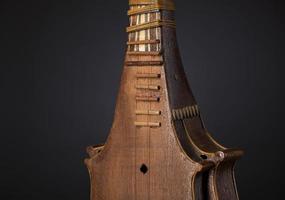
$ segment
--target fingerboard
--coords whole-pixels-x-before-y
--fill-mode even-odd
[[[148,28],[141,30],[134,31],[129,33],[128,40],[128,51],[131,52],[157,52],[161,51],[161,27],[155,27],[153,28]],[[157,10],[146,13],[131,15],[129,18],[130,24],[130,28],[139,26],[140,25],[148,24],[153,22],[157,22],[161,20],[161,14],[159,10]],[[130,11],[138,9],[142,9],[146,7],[145,5],[140,5],[142,6],[132,6],[130,7]]]

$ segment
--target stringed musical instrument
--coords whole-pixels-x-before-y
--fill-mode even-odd
[[[233,169],[236,161],[242,154],[242,150],[225,148],[212,139],[205,127],[201,117],[199,108],[194,98],[186,78],[179,53],[176,38],[174,15],[174,5],[173,0],[129,0],[130,9],[128,12],[130,24],[126,30],[128,34],[127,49],[113,124],[108,138],[105,145],[87,147],[90,158],[85,160],[90,175],[91,185],[91,200],[144,200],[148,199],[159,200],[187,200],[202,199],[225,200],[238,199]]]

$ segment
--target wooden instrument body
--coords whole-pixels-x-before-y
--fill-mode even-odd
[[[203,163],[203,165],[193,161],[182,148],[176,134],[171,121],[171,113],[169,109],[165,79],[165,75],[163,71],[163,67],[125,67],[122,78],[121,86],[117,103],[114,122],[107,142],[100,153],[91,153],[91,159],[86,161],[91,177],[91,199],[115,200],[139,199],[143,200],[148,199],[178,199],[195,199],[195,190],[194,186],[197,173],[201,171],[209,165]],[[134,100],[138,94],[134,85],[147,80],[137,80],[136,75],[139,73],[158,73],[162,76],[157,80],[151,80],[153,84],[156,83],[160,85],[160,102],[145,102],[139,103]],[[134,110],[150,108],[153,110],[160,110],[163,115],[157,116],[136,116]],[[133,122],[138,120],[145,121],[160,121],[161,127],[135,127]],[[147,167],[147,172],[143,173],[140,168],[144,165]]]
[[[116,106],[114,121],[106,145],[87,149],[91,158],[86,160],[91,180],[91,200],[131,200],[135,199],[174,200],[200,200],[204,199],[217,200],[238,200],[234,176],[234,166],[237,159],[242,155],[242,151],[234,149],[227,149],[215,142],[208,133],[203,123],[197,105],[190,88],[183,68],[176,40],[176,33],[170,21],[174,21],[174,14],[172,10],[166,9],[159,9],[159,20],[166,23],[160,26],[156,31],[157,38],[152,38],[153,35],[151,31],[147,42],[158,42],[161,47],[152,49],[151,44],[147,52],[140,51],[141,43],[146,42],[146,38],[138,43],[136,35],[129,34],[129,44],[122,75],[120,88]],[[152,0],[130,0],[130,2],[140,3],[143,5]],[[130,28],[139,28],[132,19],[130,23]],[[165,5],[171,5],[170,1],[164,0]],[[134,52],[137,44],[140,52]],[[130,44],[135,44],[133,49]],[[132,12],[136,12],[135,8]]]

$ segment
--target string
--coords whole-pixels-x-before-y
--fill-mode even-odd
[[[151,169],[150,158],[150,133],[151,135],[150,131],[151,133],[150,129],[152,128],[148,127],[148,151],[149,153],[148,158],[149,156],[148,161],[149,169]],[[148,183],[149,181],[148,188],[148,199],[150,199],[150,176],[151,170],[149,170],[149,178]],[[151,102],[149,102],[149,110],[151,110]],[[147,116],[148,121],[149,121],[150,115]],[[151,65],[150,71],[152,72],[152,67]],[[147,21],[148,21],[149,23],[150,19],[149,17]],[[148,81],[149,85],[150,83],[150,78]],[[147,30],[150,31],[150,29]],[[150,93],[149,96],[151,95]],[[150,35],[149,36],[150,38]]]
[[[151,27],[144,30],[138,30],[134,32],[130,33],[129,38],[130,41],[151,40],[159,40],[160,42],[156,44],[134,44],[132,48],[127,48],[131,51],[142,51],[147,52],[160,51],[161,47],[161,37],[160,35],[161,31],[161,27]],[[142,23],[146,23],[151,22],[156,20],[160,20],[161,17],[160,12],[155,12],[153,13],[146,13],[130,16],[130,26],[134,26],[139,25]],[[137,129],[135,129],[135,145],[134,143],[135,149],[135,182],[134,187],[135,185],[135,199],[137,199],[137,140]],[[153,128],[149,125],[147,127],[148,144],[146,144],[148,147],[148,167],[151,168],[151,153],[152,155],[151,148],[151,128]],[[154,111],[156,108],[156,104],[149,101],[145,109],[148,109],[148,113],[146,116],[146,120],[147,124],[150,124],[152,120],[154,120],[150,112],[152,109],[152,106]],[[145,70],[150,74],[154,74],[157,70],[151,65],[146,68],[141,68],[144,72]],[[151,185],[151,170],[149,170],[148,179],[148,199],[150,199]],[[149,86],[158,83],[154,80],[146,77],[146,82]],[[150,96],[155,95],[160,95],[155,93],[150,90],[146,90],[146,95],[150,97]],[[135,73],[137,74],[141,73],[140,68],[136,65]],[[135,80],[136,85],[140,84],[138,75]],[[137,101],[135,101],[135,107],[138,111],[139,105]],[[145,7],[143,6],[137,6],[135,7],[131,7],[131,9]],[[136,97],[139,94],[137,89],[135,92]],[[135,114],[135,120],[138,121],[138,116]]]
[[[137,159],[137,149],[136,145],[137,135],[137,128],[135,128],[135,162],[134,166],[135,170],[134,168],[135,176],[135,200],[137,197],[137,176],[136,178],[137,174],[137,168],[136,170],[137,166],[136,167]],[[138,16],[136,16],[135,20],[135,24],[136,26],[139,22]],[[135,36],[134,40],[136,41],[138,38],[138,32],[135,32]],[[138,50],[137,49],[137,45],[134,45],[134,51]],[[138,72],[138,67],[136,67],[136,75]],[[137,101],[135,102],[136,106],[135,106],[137,110],[138,104],[137,106]],[[136,78],[136,84],[138,84],[138,78]],[[136,89],[135,95],[137,96],[137,91]],[[136,116],[136,120],[137,120],[137,116],[135,115]]]

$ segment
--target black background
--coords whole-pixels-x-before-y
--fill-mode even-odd
[[[86,157],[85,147],[91,144],[104,143],[111,126],[116,96],[118,89],[125,50],[128,0],[56,1],[8,1],[2,0],[0,4],[0,22],[1,38],[0,42],[1,88],[1,154],[0,191],[1,199],[58,200],[81,200],[89,198],[89,177],[82,160]],[[270,0],[176,0],[178,39],[186,71],[196,98],[200,105],[207,126],[217,140],[228,147],[243,147],[247,153],[238,163],[236,171],[237,182],[241,199],[282,199],[284,174],[284,100],[283,96],[284,90],[284,8],[282,1]]]

